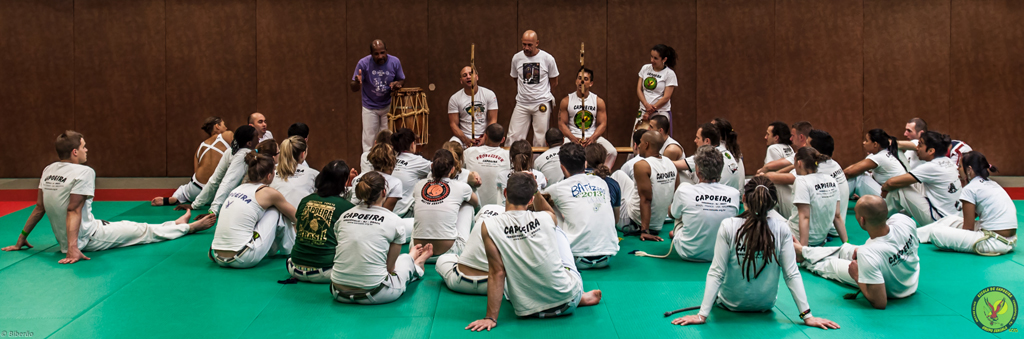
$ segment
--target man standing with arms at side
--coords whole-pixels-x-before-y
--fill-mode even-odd
[[[544,146],[544,136],[549,126],[549,118],[553,103],[554,97],[551,92],[552,87],[557,87],[559,74],[555,60],[551,55],[544,51],[539,49],[539,39],[537,33],[528,29],[523,35],[522,42],[523,50],[515,54],[512,59],[510,76],[517,79],[517,88],[516,105],[510,121],[506,146],[510,146],[515,141],[526,139],[527,131],[532,120],[534,135],[533,146],[538,147]]]
[[[392,91],[401,89],[406,79],[399,59],[387,53],[386,44],[380,39],[371,42],[371,54],[361,59],[357,64],[350,86],[352,92],[361,91],[362,117],[362,151],[367,152],[373,144],[373,139],[379,131],[387,128],[387,114],[390,109]]]

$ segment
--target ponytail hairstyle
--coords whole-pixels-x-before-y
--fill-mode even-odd
[[[394,149],[396,153],[401,154],[400,153],[409,151],[412,148],[410,147],[416,140],[416,135],[411,129],[403,128],[398,130],[391,135],[391,144]]]
[[[390,143],[391,137],[392,137],[392,133],[389,129],[384,129],[377,133],[375,138],[374,140],[374,144]]]
[[[519,140],[512,144],[509,150],[509,154],[513,171],[517,172],[528,171],[533,169],[532,145],[527,141],[525,140]]]
[[[276,160],[273,159],[273,157],[279,155],[279,149],[277,143],[273,139],[269,139],[259,143],[255,148],[255,152],[252,153],[258,153],[270,157],[276,164]]]
[[[795,155],[794,161],[803,161],[803,168],[812,173],[817,172],[820,162],[828,161],[830,158],[820,153],[814,148],[809,146],[805,146],[797,151]]]
[[[976,177],[980,177],[984,180],[989,180],[989,177],[992,172],[998,172],[997,168],[989,163],[984,155],[976,151],[972,151],[962,154],[961,160],[963,168],[971,168]],[[964,178],[968,181],[974,178]]]
[[[270,156],[255,152],[250,152],[245,155],[245,162],[247,166],[247,176],[248,182],[262,182],[267,176],[272,174],[275,166],[273,158]]]
[[[888,135],[883,129],[876,129],[869,130],[867,134],[870,141],[877,143],[885,149],[895,158],[898,154],[898,141],[896,137]],[[902,161],[898,161],[901,165],[906,171],[906,165]]]
[[[321,197],[339,196],[345,193],[345,185],[349,179],[350,171],[350,167],[342,160],[334,160],[325,166],[320,173],[316,177],[314,185],[317,195]]]
[[[231,145],[232,154],[236,154],[240,149],[245,148],[249,148],[248,144],[251,140],[256,139],[256,131],[254,127],[249,125],[242,125],[235,130],[233,139]]]
[[[737,260],[742,270],[742,275],[749,282],[752,278],[756,279],[769,263],[778,261],[777,255],[775,234],[770,231],[767,218],[768,213],[776,204],[778,197],[775,185],[766,176],[755,176],[744,185],[745,210],[739,217],[745,219],[742,225],[738,230],[736,236],[737,249],[745,249],[736,251]],[[762,260],[759,267],[757,262],[759,258]]]
[[[593,174],[594,174],[601,178],[607,178],[611,173],[610,169],[603,163],[607,157],[607,152],[604,147],[596,143],[592,143],[585,147],[585,155],[586,161],[594,170]]]
[[[445,149],[438,149],[435,153],[431,166],[431,173],[434,181],[439,182],[446,177],[448,177],[449,174],[455,166],[456,162],[451,152]]]
[[[395,154],[391,145],[387,143],[378,143],[371,148],[367,157],[367,161],[373,166],[374,170],[387,173],[393,171],[397,161]]]
[[[949,135],[943,134],[933,131],[925,131],[921,133],[920,142],[924,143],[926,146],[925,150],[930,149],[935,149],[934,156],[936,158],[941,157],[945,157],[951,144],[951,140]]]
[[[711,121],[718,129],[722,141],[724,141],[726,145],[726,149],[732,153],[737,158],[742,158],[740,147],[738,144],[738,136],[730,122],[723,118],[716,118]]]
[[[280,151],[282,156],[278,159],[280,163],[277,168],[277,176],[283,178],[281,179],[288,182],[288,178],[295,174],[302,153],[306,151],[307,147],[303,137],[296,135],[285,139],[281,144]]]
[[[356,197],[366,204],[367,207],[373,206],[376,201],[380,199],[386,185],[386,181],[381,173],[374,172],[368,172],[361,177],[355,188]]]
[[[677,54],[673,48],[663,44],[658,44],[651,48],[652,50],[657,52],[661,58],[665,58],[665,65],[667,68],[674,69],[676,65]]]
[[[457,170],[451,174],[451,179],[457,179],[459,175],[463,169],[463,148],[460,142],[454,141],[450,141],[442,144],[442,149],[447,150],[452,153],[454,160],[454,166]]]
[[[207,118],[204,123],[200,128],[210,136],[214,135],[213,134],[214,127],[218,125],[223,121],[220,117],[214,116]]]

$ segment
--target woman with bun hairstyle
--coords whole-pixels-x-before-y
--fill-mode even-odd
[[[873,129],[864,134],[862,145],[864,151],[868,153],[866,158],[843,169],[848,182],[851,194],[860,196],[869,195],[881,195],[881,185],[891,178],[908,172],[898,157],[898,142],[895,137],[888,135],[883,129]]]
[[[835,180],[830,174],[818,171],[819,164],[829,160],[828,156],[821,154],[814,148],[808,146],[802,148],[797,151],[794,158],[796,175],[794,183],[794,193],[793,202],[795,209],[789,222],[790,227],[802,246],[818,246],[824,243],[830,230],[834,228],[838,233],[840,238],[844,243],[848,241],[845,227],[840,216],[840,190]]]
[[[387,209],[393,211],[398,202],[402,198],[403,184],[401,180],[391,175],[395,168],[397,161],[393,147],[387,143],[376,143],[370,150],[367,159],[371,164],[373,168],[373,172],[380,174],[385,180],[387,184],[387,196],[382,206]],[[358,205],[362,202],[357,196],[353,194],[355,190],[349,190],[348,196],[353,204]],[[371,172],[364,172],[354,178],[352,184],[357,185],[360,181],[362,177]]]

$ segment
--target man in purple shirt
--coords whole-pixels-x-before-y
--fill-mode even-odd
[[[362,115],[363,126],[362,139],[362,146],[363,152],[367,152],[373,144],[373,139],[379,131],[387,128],[387,114],[390,110],[391,98],[391,91],[400,89],[404,83],[405,77],[399,58],[387,55],[386,44],[380,39],[371,42],[371,54],[361,59],[357,64],[350,86],[352,92],[361,91]]]

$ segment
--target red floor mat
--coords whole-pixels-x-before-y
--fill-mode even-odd
[[[154,197],[161,196],[169,196],[174,193],[174,189],[97,189],[94,201],[148,201]],[[17,190],[0,190],[0,202],[13,201],[36,201],[38,189],[19,189]]]
[[[0,217],[5,216],[9,214],[34,205],[36,201],[0,201]]]

